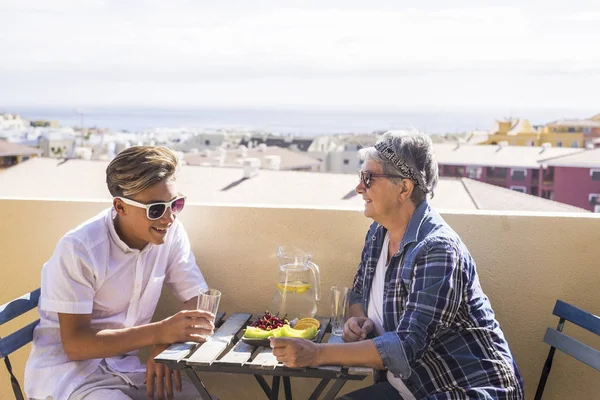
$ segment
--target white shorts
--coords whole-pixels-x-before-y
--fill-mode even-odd
[[[145,380],[145,373],[123,373],[117,372],[110,368],[103,360],[98,369],[93,373],[69,396],[69,400],[147,400]],[[183,371],[181,371],[182,391],[178,393],[174,387],[174,399],[179,400],[185,400],[200,399],[199,393]],[[155,398],[158,397],[155,392]]]

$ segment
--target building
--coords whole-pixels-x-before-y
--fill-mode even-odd
[[[189,151],[192,149],[202,150],[209,149],[214,149],[222,146],[226,143],[227,137],[225,133],[221,132],[195,132],[195,133],[183,140],[178,144],[173,146],[175,149],[183,151]]]
[[[303,152],[296,152],[283,148],[275,146],[270,147],[260,143],[257,147],[249,149],[243,146],[235,150],[229,150],[222,148],[218,148],[214,150],[205,150],[197,152],[184,153],[185,164],[197,166],[230,167],[243,167],[244,160],[251,159],[257,159],[261,169],[297,171],[305,171],[320,172],[322,163]]]
[[[0,131],[6,130],[21,131],[28,129],[30,126],[30,122],[21,118],[20,116],[16,114],[4,113],[0,113]]]
[[[465,145],[458,143],[454,144],[434,144],[434,150],[439,167],[439,174],[443,177],[465,177],[490,184],[549,199],[553,199],[554,188],[547,185],[541,186],[540,175],[541,160],[578,153],[584,151],[583,149],[568,148],[554,148],[547,145],[537,147],[515,146],[509,146],[505,143],[491,146]],[[545,170],[544,174],[545,178],[550,172]]]
[[[498,144],[506,141],[510,146],[540,146],[546,143],[553,147],[565,147],[580,148],[584,147],[584,134],[582,130],[572,131],[567,128],[551,125],[539,128],[532,126],[530,122],[526,119],[509,119],[501,121],[497,121],[497,127],[491,131],[488,139],[482,144]]]
[[[76,140],[73,132],[66,129],[61,130],[49,130],[41,134],[39,141],[40,148],[42,151],[42,157],[63,158],[73,155],[76,145]]]
[[[250,178],[246,177],[245,172],[237,168],[205,167],[183,165],[178,175],[178,189],[187,196],[188,201],[221,204],[246,204],[303,207],[342,207],[346,209],[362,210],[364,200],[354,191],[358,183],[358,176],[341,174],[262,170]],[[0,174],[0,197],[42,198],[65,199],[71,198],[86,199],[112,199],[105,185],[105,171],[109,161],[91,161],[72,159],[65,162],[46,158],[38,158]],[[560,203],[531,196],[469,179],[441,178],[434,197],[429,203],[441,210],[502,210],[568,212],[586,212],[586,210]]]
[[[554,121],[546,125],[543,129],[543,134],[554,135],[561,135],[565,140],[565,144],[571,143],[571,147],[574,147],[575,141],[577,141],[579,147],[587,147],[600,137],[600,114],[590,118],[578,120],[578,119]],[[579,141],[583,139],[583,144]]]
[[[553,200],[579,207],[596,212],[600,212],[600,148],[596,148],[568,155],[550,158],[541,160],[541,170],[543,173],[540,177],[540,185],[544,191],[552,191],[552,196],[550,196]]]
[[[307,150],[308,155],[318,160],[323,162],[322,169],[323,172],[341,173],[356,173],[359,168],[360,170],[361,162],[358,151],[364,147],[373,146],[382,136],[378,134],[343,134],[339,135],[331,135],[316,137]]]
[[[40,151],[39,149],[21,145],[16,143],[12,143],[0,140],[0,169],[4,169],[19,164],[32,158],[40,155]]]
[[[269,147],[274,146],[285,148],[294,151],[307,151],[315,138],[309,137],[296,137],[292,135],[284,136],[265,134],[263,135],[256,135],[246,136],[242,138],[239,144],[249,148],[256,147],[261,144],[264,144]]]

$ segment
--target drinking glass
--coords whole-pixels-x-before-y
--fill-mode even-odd
[[[200,289],[199,294],[197,306],[197,310],[202,310],[210,312],[216,316],[221,296],[221,291],[211,288],[206,289]],[[203,337],[207,338],[211,335],[203,335]]]
[[[350,290],[348,287],[340,286],[333,286],[331,289],[331,312],[332,330],[332,334],[338,336],[342,335],[346,317],[346,311],[348,307]]]

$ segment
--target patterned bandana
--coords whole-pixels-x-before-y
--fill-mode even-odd
[[[414,174],[410,166],[395,153],[391,145],[384,141],[382,141],[375,144],[375,149],[389,161],[399,170],[401,175],[413,181],[417,187],[418,187],[425,193],[429,192],[420,174]]]

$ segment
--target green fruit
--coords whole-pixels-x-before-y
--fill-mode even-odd
[[[310,340],[314,338],[317,333],[317,328],[314,326],[312,326],[303,330],[297,330],[292,328],[288,325],[284,325],[283,327],[279,328],[280,330],[279,335],[284,337],[297,338],[301,338]],[[278,337],[280,336],[275,336]]]
[[[248,338],[259,339],[264,339],[274,335],[280,328],[268,331],[255,327],[247,326],[246,330],[244,334],[244,337]]]

